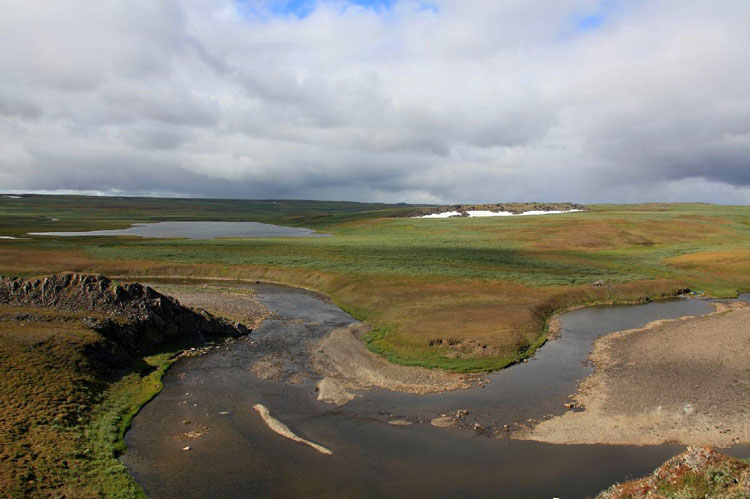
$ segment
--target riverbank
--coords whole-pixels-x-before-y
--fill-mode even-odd
[[[314,371],[324,377],[317,385],[319,399],[341,406],[354,398],[354,391],[380,388],[392,391],[414,394],[426,394],[472,388],[480,380],[485,380],[487,374],[481,372],[468,374],[404,364],[395,359],[374,353],[368,342],[372,327],[366,323],[358,323],[346,327],[333,329],[323,338],[307,347]],[[220,279],[193,279],[183,276],[159,276],[148,281],[159,291],[174,297],[192,308],[205,309],[214,314],[244,323],[254,318],[253,328],[257,327],[262,319],[275,316],[270,310],[254,297],[253,285],[279,285],[305,291],[328,303],[334,302],[329,297],[317,291],[297,286],[284,285],[277,282]],[[562,323],[559,318],[564,313],[594,305],[633,304],[651,300],[642,296],[638,300],[609,298],[606,302],[598,300],[584,304],[576,303],[571,297],[539,312],[546,315],[556,311],[547,322],[537,341],[518,357],[506,359],[506,367],[530,357],[548,340],[558,336]],[[259,378],[300,382],[299,368],[281,361],[282,352],[270,352],[253,364],[252,370]],[[664,293],[657,298],[666,298]],[[443,340],[447,344],[452,340]]]
[[[318,399],[342,405],[354,398],[352,391],[376,388],[415,394],[423,394],[469,388],[473,377],[440,370],[394,364],[368,350],[361,338],[370,328],[362,323],[335,329],[313,347],[311,351],[313,365],[317,372],[326,377],[318,383]]]
[[[349,326],[333,329],[323,338],[307,348],[314,371],[324,377],[317,385],[318,399],[341,405],[354,398],[353,391],[381,388],[394,391],[416,394],[434,393],[469,388],[471,382],[479,376],[453,373],[441,370],[396,364],[368,350],[362,338],[370,329],[369,324],[357,323]],[[184,305],[197,309],[204,309],[215,315],[243,323],[255,330],[265,318],[275,318],[277,313],[256,299],[254,290],[250,286],[280,285],[276,283],[245,283],[249,286],[238,286],[222,280],[200,282],[180,277],[163,277],[161,284],[157,281],[151,284],[161,292],[177,299]],[[284,370],[295,369],[287,362],[280,362],[280,357],[284,352],[269,353],[253,363],[252,370],[260,379],[285,379]],[[313,290],[284,286],[302,290],[325,302],[331,302],[330,298]],[[299,382],[301,369],[296,369],[288,381]],[[176,283],[183,279],[186,283]]]
[[[666,288],[659,286],[617,291],[612,285],[600,283],[588,289],[557,296],[535,307],[531,314],[537,329],[533,333],[533,340],[523,340],[511,354],[499,358],[490,338],[466,341],[455,339],[462,331],[434,325],[438,329],[451,332],[450,336],[426,340],[428,347],[427,352],[403,357],[383,348],[381,342],[389,334],[389,328],[375,325],[360,311],[341,303],[337,293],[328,296],[319,286],[304,285],[284,279],[285,273],[280,273],[273,278],[268,273],[253,279],[226,277],[198,277],[178,274],[134,275],[121,275],[116,277],[128,281],[141,280],[195,308],[204,308],[217,315],[240,321],[250,319],[241,315],[241,309],[254,310],[254,329],[271,313],[258,301],[252,299],[252,286],[269,284],[302,290],[338,307],[367,326],[351,330],[358,339],[352,342],[338,332],[333,344],[351,343],[348,350],[359,362],[382,372],[381,381],[373,383],[351,378],[348,389],[355,390],[377,387],[408,393],[424,394],[467,388],[484,374],[501,370],[529,359],[548,341],[557,337],[562,325],[559,317],[568,312],[592,306],[619,305],[632,305],[669,300],[684,294],[688,289],[674,285]],[[267,379],[275,377],[277,369],[270,360],[263,364],[259,363],[256,374]],[[323,387],[341,394],[346,387],[334,380]],[[463,313],[461,327],[468,327],[473,319],[470,313]],[[362,343],[370,353],[355,347],[354,343]],[[244,301],[232,296],[245,294]],[[400,374],[396,366],[407,367]],[[342,358],[336,362],[340,365],[346,361]],[[417,387],[409,385],[423,385],[425,380],[427,386]],[[512,308],[514,304],[506,303],[505,307]],[[467,304],[467,310],[472,310],[473,305]],[[340,377],[334,371],[333,378]],[[393,378],[402,376],[402,380]]]
[[[651,445],[669,442],[691,445],[725,446],[750,443],[750,327],[750,306],[740,303],[720,304],[714,313],[704,316],[653,322],[643,328],[613,333],[597,340],[590,358],[596,367],[595,373],[580,383],[573,404],[585,410],[578,412],[571,411],[516,434],[515,438],[562,444],[588,444]]]
[[[254,291],[249,287],[237,287],[230,284],[223,285],[220,278],[212,284],[197,282],[186,284],[176,284],[148,283],[164,294],[177,300],[183,305],[190,308],[206,310],[213,315],[225,318],[243,324],[252,330],[257,328],[270,314],[268,308],[254,298]],[[147,283],[150,279],[143,278]]]
[[[173,299],[139,284],[119,284],[102,276],[65,273],[38,279],[0,278],[0,401],[0,433],[3,437],[0,449],[0,490],[11,496],[90,497],[144,497],[143,493],[116,456],[125,449],[124,435],[132,419],[162,388],[161,378],[183,350],[192,350],[247,333],[245,326],[218,318],[206,312],[188,309]]]

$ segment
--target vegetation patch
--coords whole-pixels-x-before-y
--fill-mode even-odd
[[[750,463],[721,454],[709,448],[698,448],[689,448],[680,455],[674,457],[658,468],[648,477],[616,485],[598,495],[596,499],[630,499],[650,497],[659,498],[732,498],[741,499],[750,497]]]

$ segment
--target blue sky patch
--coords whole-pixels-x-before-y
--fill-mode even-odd
[[[312,0],[292,0],[290,1],[275,1],[269,3],[269,9],[273,15],[294,15],[295,17],[302,18],[306,17],[315,10],[315,2]]]
[[[576,19],[576,26],[578,30],[583,31],[588,31],[596,29],[602,26],[605,20],[604,14],[598,13],[590,15],[582,16],[578,16]]]
[[[317,6],[327,1],[325,0],[271,0],[264,2],[249,0],[235,0],[237,11],[244,16],[265,19],[272,17],[295,17],[302,20],[316,10]],[[339,4],[347,5],[356,5],[371,9],[379,13],[388,12],[399,0],[347,0],[343,2],[335,2]],[[417,10],[438,12],[437,6],[427,1],[419,1]]]
[[[388,10],[395,3],[395,0],[349,0],[349,3],[366,7],[371,8],[374,10]]]
[[[577,31],[582,32],[592,31],[601,28],[614,13],[618,9],[620,1],[616,0],[601,0],[595,9],[591,11],[574,15],[573,20]]]

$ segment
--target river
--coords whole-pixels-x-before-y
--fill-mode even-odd
[[[319,377],[310,369],[307,352],[312,344],[331,330],[357,321],[317,294],[288,287],[263,284],[254,286],[257,298],[275,314],[247,338],[198,357],[180,359],[164,378],[164,390],[139,413],[126,437],[128,450],[121,459],[151,497],[514,497],[590,497],[615,482],[647,473],[683,448],[676,445],[645,446],[557,445],[513,440],[496,431],[499,427],[564,413],[563,403],[592,368],[585,363],[595,338],[609,332],[643,326],[652,320],[707,313],[713,309],[706,300],[684,299],[630,306],[588,307],[563,314],[561,335],[541,348],[531,360],[487,376],[491,382],[482,388],[422,396],[377,390],[368,392],[340,408],[316,400],[315,384]],[[273,433],[252,407],[259,403],[268,407],[272,415],[303,437],[333,450],[333,455],[326,455]],[[282,355],[287,381],[260,380],[250,370],[253,362],[272,353]],[[467,420],[489,430],[482,433],[456,428],[436,428],[427,423],[434,415],[468,409]],[[410,426],[394,426],[387,423],[394,417],[418,422]],[[178,438],[188,430],[206,434],[196,439]],[[733,454],[750,454],[747,446],[730,449]]]

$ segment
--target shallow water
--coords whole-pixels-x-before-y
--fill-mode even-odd
[[[330,236],[326,234],[319,234],[312,230],[303,228],[287,227],[255,222],[237,222],[197,221],[195,222],[164,222],[133,224],[131,228],[115,230],[102,230],[79,232],[39,232],[29,233],[29,235],[58,236],[135,236],[147,238],[169,238],[210,239],[223,237],[236,238],[296,237],[321,237]]]
[[[306,353],[314,341],[333,329],[356,321],[315,294],[280,286],[258,285],[258,298],[277,314],[246,339],[199,357],[179,360],[164,379],[164,390],[138,414],[127,436],[129,448],[122,460],[151,497],[583,497],[593,495],[615,482],[647,473],[683,448],[673,445],[652,446],[554,445],[489,437],[464,429],[441,429],[423,423],[401,428],[386,423],[392,414],[418,420],[463,407],[471,410],[469,417],[488,425],[519,422],[563,411],[564,398],[575,391],[577,381],[592,371],[584,364],[596,336],[613,331],[641,326],[654,319],[705,313],[712,309],[705,300],[686,299],[628,307],[594,307],[564,314],[562,335],[539,350],[533,359],[492,375],[488,387],[420,397],[375,390],[339,409],[314,399],[316,375],[310,370]],[[288,371],[305,375],[299,384],[260,380],[249,371],[253,361],[272,352],[281,353]],[[260,402],[299,435],[332,449],[335,455],[326,456],[271,432],[252,407]],[[180,433],[196,429],[200,424],[210,429],[201,439],[186,441],[176,438]],[[733,448],[734,454],[747,455],[750,448]]]

